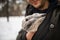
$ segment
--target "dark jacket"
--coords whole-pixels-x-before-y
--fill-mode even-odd
[[[59,18],[57,20],[58,20],[57,24],[56,24],[56,28],[54,28],[54,33],[53,34],[51,32],[48,32],[48,33],[47,32],[45,36],[42,36],[43,35],[43,32],[42,33],[39,33],[40,31],[49,31],[49,28],[47,28],[47,30],[42,29],[41,28],[39,29],[38,27],[38,30],[39,32],[36,32],[35,35],[33,36],[32,40],[60,40],[60,32],[59,32],[60,31],[60,27],[59,27],[60,26],[60,21],[59,21],[60,20],[60,12],[59,12],[60,10],[57,10],[57,14],[56,15],[59,14],[58,16],[59,16]],[[54,10],[58,7],[58,5],[57,5],[57,0],[49,0],[49,3],[50,3],[49,8],[47,10],[41,11],[41,10],[39,10],[33,7],[32,5],[28,5],[26,9],[26,17],[27,15],[30,15],[34,13],[36,13],[36,12],[41,13],[42,12],[42,13],[47,13],[48,14],[51,11],[52,14]],[[47,25],[49,25],[49,21],[47,21],[45,24],[48,23]],[[42,34],[40,36],[38,34]],[[40,26],[40,27],[43,27],[43,26]],[[42,24],[44,24],[44,22]],[[46,26],[45,27],[46,28]],[[60,6],[59,6],[60,7]],[[59,8],[60,9],[60,8]],[[51,10],[52,10],[52,11]],[[41,30],[40,29],[41,29]],[[45,33],[44,33],[45,34]],[[47,35],[47,36],[46,36]],[[51,36],[50,36],[51,35]]]
[[[41,23],[37,31],[34,35],[32,39],[33,40],[60,40],[60,6],[56,6],[58,7],[54,10],[51,10],[50,12],[42,23],[42,25]]]
[[[57,22],[56,28],[54,28],[54,33],[53,34],[50,34],[50,33],[46,33],[47,34],[47,36],[46,35],[43,38],[42,35],[43,33],[38,33],[43,30],[45,32],[45,30],[42,29],[42,30],[39,31],[39,32],[34,33],[36,34],[36,36],[35,35],[33,36],[32,40],[40,40],[41,39],[41,40],[60,40],[60,5],[59,6],[57,6],[57,0],[49,0],[50,4],[49,8],[48,9],[47,12],[45,11],[48,14],[52,10],[53,13],[54,9],[58,8],[58,9],[56,13],[58,13],[56,15],[58,14],[58,20],[57,20],[58,22]],[[40,13],[39,11],[35,11],[39,9],[36,9],[32,6],[31,5],[28,5],[26,9],[26,16],[29,15],[33,14],[35,12],[36,13],[36,12],[39,12]],[[16,40],[26,40],[26,33],[27,33],[26,31],[23,30],[19,31],[19,33]],[[38,35],[36,33],[41,34],[41,35]],[[43,23],[45,25],[47,22],[45,22],[45,24]],[[49,31],[48,29],[47,31]],[[51,37],[50,35],[52,35]],[[48,21],[49,24],[49,21]],[[46,18],[46,19],[48,19]],[[50,27],[48,26],[48,27]],[[48,24],[47,24],[48,25]],[[46,26],[45,26],[46,27]],[[46,28],[47,29],[47,28]],[[49,28],[48,28],[49,29]],[[51,31],[50,31],[51,32]],[[53,32],[53,31],[52,31]],[[44,33],[45,34],[45,33]],[[50,34],[50,35],[49,35]],[[48,35],[49,35],[49,36]],[[40,37],[39,37],[40,36]],[[36,37],[37,37],[37,38]],[[45,38],[44,38],[45,37]]]

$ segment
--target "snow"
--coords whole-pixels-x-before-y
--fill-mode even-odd
[[[0,40],[16,40],[16,38],[18,34],[19,30],[20,31],[22,27],[21,28],[22,24],[22,20],[24,19],[24,16],[19,16],[21,17],[17,16],[13,16],[9,17],[9,22],[7,22],[7,18],[5,17],[0,17]]]

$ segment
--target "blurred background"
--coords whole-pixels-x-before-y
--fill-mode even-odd
[[[27,4],[28,3],[24,0],[0,0],[0,40],[16,40],[16,38],[18,34],[18,32],[21,30],[22,26],[21,28],[22,22],[22,21],[24,18],[25,12],[27,11],[25,11]]]

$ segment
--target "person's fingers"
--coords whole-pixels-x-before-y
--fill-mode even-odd
[[[36,32],[27,32],[26,36],[27,40],[31,40],[33,36],[35,33]]]

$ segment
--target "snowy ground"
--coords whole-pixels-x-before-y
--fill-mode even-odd
[[[18,16],[14,17],[9,17],[9,22],[7,22],[7,18],[5,17],[0,17],[0,40],[16,40],[17,35],[19,31],[21,28],[22,20],[25,18],[23,16],[19,17]]]

